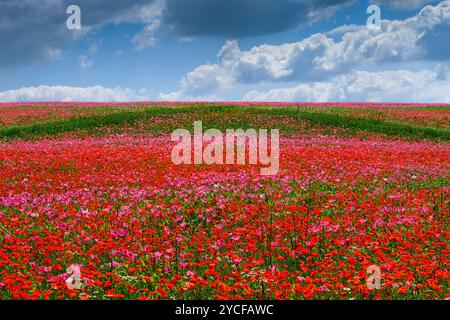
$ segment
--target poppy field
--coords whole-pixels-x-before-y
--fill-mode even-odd
[[[364,299],[450,299],[450,105],[313,104],[309,105],[279,104],[101,104],[0,104],[0,299]],[[201,120],[206,128],[263,128],[280,130],[280,167],[277,175],[261,176],[258,165],[175,165],[171,159],[171,131],[180,128],[192,129],[193,121]],[[367,284],[369,266],[377,266],[381,272],[381,288],[371,290]],[[80,284],[75,288],[69,286],[70,266],[77,266]]]

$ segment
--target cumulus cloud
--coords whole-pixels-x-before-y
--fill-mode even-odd
[[[67,15],[66,10],[69,5],[74,4],[72,0],[9,0],[0,2],[0,43],[2,43],[2,50],[0,50],[0,69],[20,66],[35,61],[44,61],[54,58],[47,53],[60,49],[66,43],[80,38],[94,28],[109,24],[116,24],[124,22],[135,22],[150,25],[156,20],[161,19],[162,12],[164,5],[164,0],[79,0],[75,2],[81,9],[81,16],[82,30],[68,30],[66,26]],[[144,28],[143,32],[148,36],[148,31]]]
[[[279,45],[263,45],[257,46],[248,51],[242,51],[236,41],[227,41],[217,56],[217,64],[201,65],[186,75],[181,81],[179,90],[168,94],[161,94],[162,99],[169,97],[190,97],[198,95],[211,95],[217,90],[242,84],[252,84],[264,82],[275,83],[291,81],[304,82],[319,82],[341,74],[349,73],[356,68],[368,65],[378,66],[388,63],[409,62],[423,60],[450,60],[450,49],[444,49],[436,50],[436,46],[450,47],[449,43],[440,38],[449,35],[450,15],[450,0],[446,0],[435,6],[428,6],[424,8],[416,15],[408,19],[391,21],[382,20],[380,30],[372,30],[364,26],[342,26],[327,33],[318,33],[298,42]]]
[[[110,24],[119,24],[124,22],[144,24],[143,29],[131,38],[136,50],[154,46],[157,41],[156,32],[164,20],[174,32],[186,38],[198,35],[227,35],[243,36],[257,34],[265,34],[289,29],[309,19],[308,15],[317,10],[334,8],[352,0],[331,0],[321,1],[299,0],[178,0],[75,0],[9,0],[0,2],[0,42],[5,44],[0,51],[0,68],[13,68],[36,61],[47,61],[55,58],[47,53],[61,49],[66,43],[78,40],[95,28]],[[82,30],[70,30],[66,29],[67,7],[73,4],[80,5]]]
[[[84,87],[54,86],[39,86],[37,87],[24,87],[19,89],[0,92],[0,102],[42,101],[90,101],[109,102],[131,101],[146,100],[147,97],[137,94],[132,90],[120,87],[112,88],[108,88],[101,86]]]
[[[55,58],[47,53],[61,49],[67,42],[78,40],[93,29],[109,24],[119,24],[125,22],[144,24],[142,30],[131,38],[136,50],[154,46],[157,41],[156,31],[164,22],[172,31],[183,39],[189,39],[199,36],[215,36],[235,38],[269,34],[289,30],[324,17],[328,17],[344,5],[351,4],[355,0],[326,0],[322,1],[300,0],[136,0],[32,0],[0,0],[0,42],[5,44],[0,51],[0,68],[17,67],[35,61],[45,61]],[[81,7],[82,29],[69,31],[65,24],[67,17],[66,8],[73,3]],[[413,0],[372,0],[378,3],[399,9],[410,9],[419,7],[437,1]]]
[[[450,82],[446,77],[442,79],[436,71],[424,70],[416,72],[401,70],[396,71],[386,71],[378,72],[356,71],[346,75],[341,75],[328,82],[317,82],[306,84],[302,84],[288,88],[279,88],[263,92],[253,91],[246,94],[242,99],[250,101],[305,101],[318,102],[341,101],[361,101],[384,102],[409,102],[450,103]]]

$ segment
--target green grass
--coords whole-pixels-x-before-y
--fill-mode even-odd
[[[334,126],[359,131],[365,131],[384,134],[394,136],[407,137],[422,139],[437,139],[447,141],[450,139],[450,131],[441,128],[423,127],[415,125],[390,122],[375,119],[355,117],[344,115],[332,114],[320,112],[311,112],[299,110],[285,109],[283,113],[294,118],[305,120],[312,124],[316,124],[326,126]],[[279,112],[277,109],[275,112]]]
[[[13,126],[0,130],[0,138],[8,138],[12,139],[38,137],[85,129],[98,128],[113,125],[119,125],[134,124],[138,119],[147,118],[161,114],[175,113],[177,111],[168,108],[164,109],[149,108],[142,111],[133,111],[115,112],[108,114],[98,114],[71,118],[59,120],[54,120],[45,122],[19,126]]]
[[[150,131],[169,130],[177,129],[169,126],[162,128],[161,124],[157,125],[151,123],[151,118],[160,115],[167,115],[179,113],[195,113],[199,120],[203,120],[205,129],[213,127],[222,130],[229,128],[250,128],[249,120],[252,115],[261,114],[289,117],[296,120],[300,123],[305,121],[312,125],[343,128],[355,132],[371,132],[400,137],[416,139],[425,139],[445,141],[450,140],[450,132],[447,128],[425,127],[403,123],[388,122],[375,119],[356,117],[343,113],[328,113],[324,110],[316,110],[308,108],[281,108],[259,107],[216,106],[206,105],[206,106],[150,107],[143,109],[120,111],[71,118],[18,126],[14,126],[0,129],[0,139],[10,140],[15,139],[30,139],[79,130],[90,130],[110,126],[132,125],[141,120],[146,121],[146,129]],[[233,121],[222,121],[219,116],[208,121],[201,118],[209,113],[233,113]],[[258,126],[270,129],[270,123],[256,124],[256,130]],[[292,133],[293,128],[281,128],[282,132]],[[185,128],[191,128],[193,123],[186,123]],[[251,126],[255,127],[253,121]]]

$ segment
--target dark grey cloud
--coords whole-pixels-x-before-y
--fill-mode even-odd
[[[349,2],[352,0],[327,0],[323,1],[303,0],[167,0],[166,22],[172,27],[174,32],[183,36],[220,36],[237,38],[241,37],[262,35],[284,31],[294,28],[308,21],[311,13]]]
[[[185,0],[0,0],[0,69],[18,67],[34,61],[41,61],[54,58],[60,54],[60,49],[67,43],[78,39],[91,29],[111,23],[138,22],[146,26],[137,38],[133,38],[133,42],[144,48],[154,42],[152,32],[160,25],[152,20],[152,5],[160,4],[161,9],[166,4],[163,21],[179,36],[217,36],[227,38],[237,38],[275,33],[291,29],[322,16],[326,16],[335,9],[344,4],[353,2],[358,0]],[[82,31],[70,31],[66,29],[67,7],[72,4],[80,5],[82,12]],[[409,7],[437,1],[411,0],[377,0],[397,7],[409,1]],[[429,41],[437,40],[431,35],[427,34]]]
[[[0,42],[2,46],[0,53],[0,68],[13,68],[32,62],[55,58],[64,44],[78,39],[93,28],[111,23],[138,22],[152,26],[150,5],[161,4],[161,8],[167,5],[165,21],[170,25],[176,34],[186,36],[195,36],[202,35],[239,37],[266,34],[290,29],[308,20],[308,14],[347,2],[352,0],[328,0],[324,1],[302,0],[113,0],[0,0]],[[66,29],[67,7],[72,4],[81,6],[82,31],[70,31]],[[146,28],[140,38],[151,36]]]
[[[65,43],[77,39],[90,28],[99,26],[109,23],[119,23],[125,21],[140,21],[145,22],[147,13],[145,6],[153,3],[157,0],[80,0],[76,1],[72,0],[0,0],[0,42],[2,46],[0,52],[0,68],[16,67],[33,61],[49,59],[58,54],[58,48]],[[69,31],[66,27],[66,20],[68,16],[66,12],[67,7],[72,4],[81,6],[82,23],[83,29],[79,31]]]

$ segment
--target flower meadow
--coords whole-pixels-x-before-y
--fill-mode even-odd
[[[101,128],[87,128],[86,122],[69,122],[78,117],[99,120],[114,114],[127,117],[148,108],[149,104],[136,105],[68,104],[12,104],[0,106],[0,118],[5,121],[0,133],[0,299],[382,299],[450,299],[450,259],[450,145],[445,135],[448,106],[335,104],[306,106],[329,115],[343,112],[347,118],[376,120],[366,115],[389,109],[388,116],[375,121],[414,122],[415,127],[437,128],[440,138],[425,138],[408,128],[411,136],[397,136],[387,129],[365,130],[330,124],[329,118],[311,123],[282,113],[286,105],[268,104],[260,108],[275,107],[271,113],[246,113],[245,109],[256,106],[241,104],[230,110],[196,104],[186,111],[171,103],[126,122],[104,122]],[[202,120],[208,126],[280,128],[280,171],[274,176],[260,176],[259,165],[176,165],[172,163],[170,131],[176,128],[192,129],[192,120]],[[367,267],[377,265],[381,272],[381,288],[370,290],[367,285]],[[70,265],[80,271],[80,286],[76,288],[67,285]],[[57,132],[48,132],[48,123],[63,128]],[[32,108],[54,111],[25,114]],[[65,110],[58,123],[57,111],[59,107]],[[14,125],[14,135],[7,132]]]

